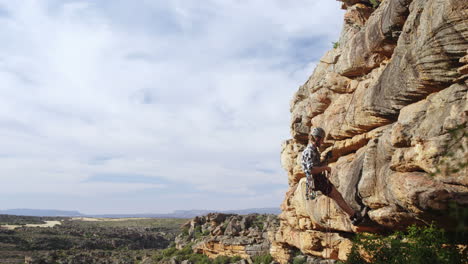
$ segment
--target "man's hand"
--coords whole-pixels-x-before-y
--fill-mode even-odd
[[[331,168],[327,166],[325,168],[324,166],[324,171],[328,171],[328,173],[331,173]]]

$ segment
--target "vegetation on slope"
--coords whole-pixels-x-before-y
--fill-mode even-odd
[[[410,226],[406,232],[396,232],[388,236],[383,236],[372,234],[360,234],[356,236],[353,247],[348,259],[345,263],[350,264],[366,264],[370,263],[379,264],[427,263],[440,264],[448,264],[467,263],[468,256],[466,248],[461,248],[451,241],[442,229],[438,229],[433,225],[425,227]]]

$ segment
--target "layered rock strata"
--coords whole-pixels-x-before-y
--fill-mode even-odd
[[[205,216],[196,217],[183,226],[184,231],[175,240],[177,249],[180,249],[187,245],[192,245],[193,252],[204,254],[211,258],[219,256],[239,256],[245,259],[250,259],[255,256],[268,255],[271,245],[271,241],[278,229],[279,221],[275,215],[261,215],[257,214],[241,215],[215,213],[211,213]]]
[[[332,173],[330,179],[356,211],[368,206],[371,225],[365,230],[374,232],[404,228],[408,225],[435,221],[449,228],[454,226],[446,211],[450,203],[465,207],[468,203],[468,180],[466,167],[467,153],[466,126],[468,110],[467,86],[468,74],[468,2],[456,0],[383,0],[377,8],[376,1],[359,1],[341,0],[346,11],[344,27],[338,45],[323,56],[310,78],[298,89],[291,102],[291,138],[282,144],[281,162],[288,174],[289,189],[283,202],[279,228],[270,253],[283,264],[291,260],[291,251],[297,247],[305,254],[334,259],[345,259],[350,248],[352,234],[363,230],[352,225],[346,215],[328,198],[322,195],[314,200],[305,200],[305,176],[300,166],[301,154],[307,143],[307,135],[311,127],[320,126],[328,132],[322,152],[332,151]]]

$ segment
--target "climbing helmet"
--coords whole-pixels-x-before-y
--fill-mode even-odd
[[[317,137],[324,138],[325,136],[325,132],[322,128],[318,127],[314,127],[311,132],[311,134],[312,136]]]

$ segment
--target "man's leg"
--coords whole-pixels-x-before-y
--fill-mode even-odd
[[[333,199],[343,211],[345,211],[350,217],[354,215],[355,213],[355,212],[347,203],[342,196],[337,190],[334,185],[333,187],[332,185],[332,190],[329,195],[329,197]]]

